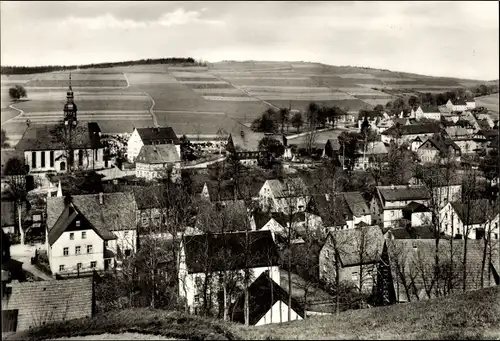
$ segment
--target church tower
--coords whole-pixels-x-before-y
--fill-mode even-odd
[[[77,107],[75,103],[74,102],[74,94],[72,89],[71,80],[71,72],[69,75],[69,88],[67,92],[67,101],[65,105],[64,106],[64,121],[66,126],[76,126],[77,124]]]

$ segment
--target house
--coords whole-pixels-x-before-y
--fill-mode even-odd
[[[221,288],[211,281],[218,281],[220,276],[226,272],[230,272],[237,277],[243,273],[247,265],[252,278],[258,278],[264,271],[269,271],[269,277],[279,284],[280,276],[278,267],[279,261],[279,253],[270,231],[250,231],[248,235],[248,245],[246,241],[246,232],[237,232],[222,234],[209,234],[184,236],[181,242],[179,260],[179,296],[185,299],[188,309],[192,313],[197,311],[202,301],[201,290],[203,286],[212,287],[211,295],[216,296]],[[245,254],[251,255],[245,263]]]
[[[392,185],[390,186],[376,186],[377,194],[372,199],[371,203],[372,223],[376,224],[381,223],[385,227],[389,227],[395,225],[403,216],[403,208],[413,201],[423,204],[426,204],[430,198],[430,194],[425,186],[399,185],[398,186]]]
[[[136,167],[135,175],[139,178],[144,178],[148,180],[164,177],[170,172],[172,177],[176,178],[180,176],[181,157],[178,150],[178,146],[173,144],[161,144],[159,145],[143,145],[141,148],[139,153],[135,159]]]
[[[265,151],[259,150],[258,142],[254,138],[248,137],[243,134],[243,136],[237,136],[233,137],[232,134],[229,134],[225,148],[228,153],[235,155],[238,160],[244,165],[248,166],[257,165],[259,160],[260,159],[268,156],[268,153]],[[287,145],[286,138],[285,136],[282,136],[282,142],[285,147]],[[290,149],[285,148],[285,151],[290,154]],[[287,157],[292,155],[286,155]]]
[[[412,201],[406,206],[402,209],[403,214],[403,218],[409,222],[411,227],[425,226],[431,224],[432,215],[430,210],[424,205],[420,203],[414,202]]]
[[[360,192],[340,192],[333,195],[316,195],[312,196],[306,211],[322,218],[322,223],[325,228],[334,227],[340,227],[340,229],[352,229],[361,224],[370,225],[372,224],[372,218],[370,210]],[[336,212],[331,212],[333,208],[335,208]]]
[[[474,98],[469,96],[467,96],[465,100],[466,102],[466,109],[471,110],[476,108],[476,103]]]
[[[355,154],[354,165],[354,170],[365,170],[369,168],[375,167],[379,167],[380,163],[385,164],[388,156],[388,152],[387,148],[383,142],[380,141],[368,142],[365,151],[361,148],[357,150]],[[342,163],[342,155],[340,159]]]
[[[130,137],[127,143],[127,157],[130,162],[134,162],[142,147],[146,145],[161,145],[170,144],[174,145],[178,155],[181,156],[180,141],[172,128],[173,127],[151,127],[149,128],[134,128],[133,132]]]
[[[423,140],[424,139],[429,138],[441,131],[439,124],[435,123],[426,123],[422,124],[416,124],[400,126],[396,125],[388,129],[381,134],[381,140],[386,144],[390,144],[392,140],[398,143],[408,142],[415,140],[415,138],[419,137]]]
[[[305,312],[303,308],[293,296],[291,299],[292,304],[291,311],[291,320],[288,319],[288,310],[289,296],[288,292],[272,279],[269,275],[268,271],[265,271],[249,286],[248,290],[249,300],[249,325],[256,326],[274,323],[280,323],[303,319]],[[237,301],[234,308],[234,322],[245,323],[244,304],[244,295],[241,295]]]
[[[490,114],[486,113],[481,113],[477,114],[477,119],[480,120],[485,121],[485,123],[490,129],[494,129],[495,125],[495,123]]]
[[[304,211],[309,200],[308,190],[304,182],[301,178],[297,177],[283,180],[276,179],[266,180],[258,194],[260,204],[263,209],[269,209],[275,212],[292,213],[298,211]]]
[[[387,229],[384,234],[384,239],[388,239],[392,240],[397,239],[435,239],[436,237],[434,232],[431,227],[427,225],[413,226],[408,225],[403,227],[391,228]]]
[[[498,262],[498,245],[487,249],[487,256],[483,266],[484,240],[469,240],[467,247],[467,266],[465,279],[463,274],[464,240],[441,241],[438,248],[439,262],[443,270],[437,282],[434,280],[436,245],[435,240],[429,239],[395,239],[393,240],[386,240],[379,265],[377,284],[377,296],[380,300],[379,304],[384,305],[407,302],[413,302],[436,297],[436,289],[443,295],[447,293],[463,293],[464,282],[467,291],[500,284]],[[448,270],[453,264],[452,271]]]
[[[426,119],[440,121],[442,116],[440,111],[438,107],[434,106],[419,106],[415,112],[414,115],[415,115],[415,119],[418,121],[425,118]]]
[[[455,238],[463,238],[467,235],[467,239],[479,239],[484,238],[485,231],[490,231],[492,239],[499,239],[498,214],[498,206],[495,211],[491,211],[491,205],[486,198],[477,200],[471,200],[470,203],[463,203],[458,201],[454,202],[449,202],[440,212],[441,229],[443,233]]]
[[[384,238],[381,229],[377,226],[367,226],[359,228],[336,231],[331,231],[328,235],[325,243],[320,251],[319,260],[319,278],[326,283],[335,283],[336,273],[336,261],[339,268],[339,276],[341,282],[348,282],[365,292],[371,292],[376,278],[376,267],[384,245]],[[337,247],[337,251],[334,246],[334,242]]]
[[[2,295],[2,333],[7,332],[19,332],[42,326],[48,324],[76,319],[91,318],[95,310],[95,304],[93,278],[80,278],[54,281],[41,281],[17,283],[12,283],[7,286],[8,291]],[[8,321],[4,320],[6,317]]]
[[[459,162],[460,160],[461,151],[457,144],[453,140],[435,136],[424,141],[417,150],[417,155],[421,162],[426,163],[435,163],[444,162],[443,158],[444,159],[450,159]]]
[[[29,126],[16,146],[17,150],[23,151],[26,165],[29,170],[30,174],[44,174],[48,172],[54,172],[63,173],[67,171],[68,163],[72,162],[73,168],[90,169],[94,170],[111,167],[111,165],[104,156],[104,147],[100,140],[100,130],[99,125],[95,122],[81,122],[80,125],[73,129],[71,140],[71,146],[73,153],[72,161],[67,156],[68,148],[64,139],[57,137],[59,133],[54,126],[37,125]]]
[[[463,98],[458,97],[458,98],[451,100],[453,99],[449,99],[447,103],[446,102],[446,107],[451,111],[462,112],[468,110],[467,103],[465,99]]]
[[[470,134],[468,130],[462,127],[458,126],[450,126],[445,128],[445,130],[448,136],[453,140],[461,139],[466,138],[470,136]]]
[[[339,139],[328,139],[324,146],[323,150],[322,157],[326,157],[338,160],[340,149],[340,144],[338,140]]]
[[[90,273],[94,271],[108,270],[113,267],[116,261],[120,262],[123,257],[127,257],[135,252],[137,243],[136,204],[132,193],[100,193],[94,194],[47,198],[47,225],[46,240],[47,252],[52,273],[62,276],[70,276],[76,273]]]
[[[427,180],[429,187],[433,189],[433,194],[429,202],[429,205],[434,206],[438,209],[442,208],[449,202],[460,200],[462,196],[462,181],[463,176],[456,172],[451,171],[444,168],[437,168],[433,167],[432,169],[423,169],[422,173],[427,174]],[[425,186],[425,182],[421,177],[421,175],[414,175],[409,181],[409,185],[416,185]]]
[[[268,212],[255,211],[250,218],[250,225],[252,230],[271,231],[276,241],[286,240],[288,237],[288,232],[290,232],[293,241],[298,242],[302,236],[322,228],[323,226],[321,217],[307,212],[296,212],[290,216],[280,212]],[[291,230],[287,229],[291,226]]]

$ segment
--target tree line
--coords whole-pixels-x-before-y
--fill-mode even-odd
[[[157,64],[183,64],[196,65],[205,64],[190,57],[186,58],[178,57],[173,57],[169,58],[145,59],[118,62],[97,63],[78,65],[71,65],[67,66],[59,65],[37,66],[0,66],[0,73],[5,75],[14,74],[25,74],[40,73],[58,71],[62,71],[79,69],[100,68],[106,68],[120,66],[146,65]]]

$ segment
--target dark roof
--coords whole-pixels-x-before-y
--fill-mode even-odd
[[[482,224],[487,221],[487,217],[485,213],[485,209],[489,204],[487,199],[481,199],[477,200],[471,200],[469,208],[467,205],[460,202],[455,202],[451,203],[453,208],[464,225],[468,222],[470,225]]]
[[[223,234],[209,234],[186,236],[182,237],[185,251],[187,268],[189,273],[198,273],[206,271],[220,271],[224,269],[224,264],[222,252],[227,244],[226,254],[231,260],[230,264],[225,265],[231,269],[243,269],[245,266],[245,232],[234,232]],[[277,265],[279,260],[278,250],[270,231],[252,231],[248,232],[249,244],[249,253],[248,266],[251,268]]]
[[[498,135],[497,136],[496,135],[490,143],[489,146],[491,148],[497,148],[498,150],[500,143],[499,135]]]
[[[449,139],[437,138],[430,138],[420,146],[419,149],[424,147],[429,144],[432,144],[438,151],[442,153],[446,153],[449,149],[450,147],[454,149],[455,150],[460,151],[460,149],[453,140]]]
[[[25,151],[48,150],[60,150],[65,149],[64,142],[55,132],[56,125],[49,126],[45,125],[37,125],[35,126],[30,126],[25,132],[23,136],[16,146],[16,150]],[[90,148],[95,149],[104,147],[103,146],[100,141],[100,137],[99,135],[100,129],[97,123],[93,122],[88,122],[87,124],[82,123],[73,130],[72,141],[72,147],[77,149],[82,148]]]
[[[275,179],[271,179],[267,180],[267,182],[273,194],[274,198],[286,198],[290,197],[307,195],[308,190],[306,185],[302,178],[298,177],[289,178],[282,180]]]
[[[385,201],[396,201],[419,200],[425,200],[430,199],[430,194],[425,186],[403,186],[399,185],[397,186],[377,186],[377,189]]]
[[[175,163],[181,161],[180,156],[174,144],[161,144],[159,145],[146,145],[142,146],[138,155],[136,159],[136,162],[152,164]]]
[[[407,300],[405,291],[402,281],[401,274],[404,274],[407,281],[411,279],[415,285],[414,289],[419,298],[427,298],[425,287],[428,283],[429,278],[433,278],[436,245],[434,239],[396,239],[392,240],[386,240],[387,249],[391,266],[394,289],[399,296],[401,300]],[[481,277],[484,240],[467,240],[467,265],[466,290],[473,290],[482,288]],[[449,264],[453,256],[453,264],[461,264],[464,252],[464,240],[453,240],[452,249],[450,243],[441,241],[438,248],[439,256],[439,260],[441,264]],[[462,274],[463,270],[461,266],[454,266],[455,271],[453,287],[455,291],[462,292],[463,278]],[[492,264],[498,273],[499,266],[498,243],[492,249]],[[484,286],[487,287],[494,285],[494,277],[485,276]],[[488,268],[485,268],[485,273],[488,273]],[[411,300],[416,300],[414,295]],[[435,291],[431,290],[433,296]],[[488,267],[488,263],[484,266]]]
[[[234,200],[235,190],[234,184],[230,181],[224,181],[220,183],[220,185],[214,182],[208,181],[204,184],[206,184],[211,202],[220,201],[230,201]],[[236,193],[237,200],[241,200],[244,199],[242,193]]]
[[[156,186],[137,186],[132,188],[132,192],[136,203],[137,209],[142,210],[154,208],[166,208],[168,201],[166,196],[167,192],[167,187],[161,184]]]
[[[426,123],[425,124],[421,124],[403,125],[399,126],[399,131],[400,131],[401,135],[413,135],[420,134],[439,133],[441,129],[438,123]],[[388,135],[395,136],[397,132],[398,127],[393,126],[381,133],[384,135]]]
[[[276,212],[255,212],[253,215],[256,226],[256,230],[260,230],[263,227],[272,219],[273,219],[277,222],[284,227],[287,226],[287,218],[285,214],[284,213]]]
[[[434,239],[435,237],[434,233],[430,226],[412,226],[400,228],[394,228],[389,230],[389,233],[396,239]]]
[[[118,238],[106,228],[102,228],[98,229],[85,218],[78,209],[78,208],[71,204],[69,204],[64,210],[55,224],[48,232],[48,241],[50,245],[53,245],[59,238],[72,224],[77,218],[81,219],[81,224],[82,228],[87,228],[92,229],[104,240],[112,240]]]
[[[289,295],[285,289],[269,277],[268,271],[264,271],[248,288],[249,302],[249,325],[255,325],[272,308],[275,303],[280,301],[287,305],[288,303]],[[234,322],[244,323],[244,295],[241,295],[237,301],[234,308]],[[304,316],[304,309],[293,296],[292,299],[292,309],[303,318]]]
[[[7,226],[11,226],[16,224],[15,208],[16,206],[14,201],[11,201],[1,200],[1,225],[2,227]]]
[[[92,317],[93,293],[93,278],[80,278],[78,279],[59,280],[16,283],[12,283],[12,292],[8,301],[8,309],[19,309],[17,331],[27,330],[31,327],[36,327],[45,319],[51,319],[46,322],[55,322],[88,317]]]
[[[126,193],[116,192],[114,193],[103,193],[103,204],[99,204],[99,194],[74,195],[71,198],[72,203],[91,224],[103,234],[107,231],[126,230],[131,230],[136,229],[136,204],[132,193]],[[52,197],[47,199],[47,226],[50,230],[54,225],[65,208],[64,197]]]
[[[358,265],[362,263],[367,264],[378,262],[383,249],[384,241],[384,237],[379,226],[368,226],[351,229],[330,231],[328,238],[331,241],[332,236],[336,236],[339,253],[338,255],[342,266],[346,267]]]
[[[324,194],[320,194],[316,195],[312,195],[307,207],[307,211],[313,214],[320,216],[324,226],[341,226],[345,225],[347,220],[352,219],[352,214],[344,196],[342,195],[329,195],[328,197]]]
[[[368,207],[366,202],[362,196],[360,192],[343,192],[345,193],[341,193],[344,197],[347,204],[352,214],[353,215],[357,217],[363,216],[371,213]]]
[[[334,151],[339,151],[340,149],[340,144],[338,140],[339,139],[328,139],[326,143],[325,144],[325,148],[329,148],[329,150]],[[329,156],[331,156],[330,154]]]
[[[403,208],[403,214],[405,217],[406,218],[405,214],[407,214],[411,219],[411,214],[415,213],[430,212],[430,211],[425,205],[413,201]]]
[[[481,131],[486,138],[491,139],[492,139],[499,136],[499,130],[497,129],[484,129],[486,130],[481,130]]]
[[[438,107],[436,106],[421,106],[422,111],[425,113],[440,113],[440,111]]]
[[[180,144],[180,141],[172,128],[173,127],[152,127],[150,128],[136,128],[137,131],[144,145],[150,145],[154,143],[159,144],[165,144],[169,143]]]

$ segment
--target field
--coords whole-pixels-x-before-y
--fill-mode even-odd
[[[131,132],[134,127],[153,126],[155,116],[159,125],[172,125],[178,135],[186,134],[192,135],[201,129],[205,135],[212,134],[220,129],[237,132],[243,124],[247,126],[266,109],[288,107],[304,110],[311,101],[330,106],[338,106],[348,111],[368,109],[378,104],[384,105],[389,101],[406,92],[440,92],[467,85],[472,86],[479,81],[440,78],[365,68],[342,66],[330,66],[317,63],[295,62],[269,62],[250,61],[246,62],[223,62],[211,64],[207,67],[190,67],[159,65],[145,65],[79,70],[72,71],[72,85],[78,110],[78,116],[81,121],[97,121],[105,133]],[[8,135],[17,138],[25,131],[27,118],[33,124],[54,123],[62,119],[62,111],[69,82],[69,71],[61,71],[41,74],[1,76],[1,101],[2,123]],[[28,92],[28,99],[13,104],[8,97],[8,88],[16,84],[22,84]],[[498,100],[484,98],[481,103],[498,112]],[[392,92],[387,94],[382,89]]]
[[[498,114],[499,112],[499,94],[497,93],[498,94],[487,95],[489,96],[484,96],[476,98],[476,104],[478,107],[481,106],[485,107],[485,108]]]
[[[8,336],[7,339],[18,340],[37,340],[51,338],[72,337],[110,333],[131,333],[153,334],[180,339],[200,340],[207,339],[249,340],[308,339],[396,339],[423,339],[440,340],[463,339],[498,339],[500,335],[500,289],[499,286],[447,297],[391,306],[342,312],[337,316],[315,316],[305,320],[279,324],[272,324],[256,327],[251,327],[175,312],[146,309],[129,309],[106,313],[105,317],[98,315],[91,319],[82,319],[50,324]]]

